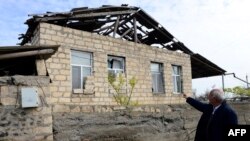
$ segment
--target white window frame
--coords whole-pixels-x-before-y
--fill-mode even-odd
[[[85,51],[73,50],[71,50],[71,59],[73,54],[72,51],[73,51],[85,53],[90,54],[90,61],[91,61],[90,65],[86,65],[76,64],[71,63],[71,80],[73,77],[73,68],[72,70],[73,66],[80,67],[80,79],[81,77],[80,84],[81,82],[80,86],[82,87],[78,88],[73,88],[73,81],[72,79],[71,86],[72,84],[72,89],[84,89],[83,86],[83,78],[84,80],[83,75],[82,71],[83,73],[83,68],[90,68],[90,76],[92,75],[93,65],[93,53]],[[87,57],[86,59],[88,59]]]
[[[125,58],[120,56],[116,56],[108,55],[107,61],[108,65],[108,72],[112,71],[113,72],[115,73],[113,74],[124,73],[125,73]],[[122,59],[122,69],[116,68],[110,68],[109,65],[109,60],[110,58],[114,58],[115,60],[115,58],[120,59]]]
[[[174,94],[179,94],[183,93],[183,85],[182,82],[183,84],[182,80],[183,82],[182,77],[182,66],[176,65],[172,65],[172,72],[173,86],[173,90]],[[179,74],[175,74],[174,69],[175,68],[177,68],[178,71],[177,72],[181,73]],[[180,85],[179,87],[177,82],[177,81],[179,77],[180,81],[179,79],[180,83],[179,84]],[[180,90],[177,89],[180,87]]]
[[[151,62],[150,65],[151,76],[152,82],[152,91],[154,94],[161,93],[165,93],[164,77],[163,72],[163,63],[153,62]],[[153,84],[154,86],[153,74],[159,75],[161,77],[162,81],[161,84],[162,82],[161,86],[162,84],[161,88],[162,86],[162,91],[159,90],[159,83],[156,83],[156,89],[155,91]],[[152,71],[151,66],[152,64],[156,64],[159,65],[159,71]],[[159,80],[155,81],[158,82],[158,81]]]

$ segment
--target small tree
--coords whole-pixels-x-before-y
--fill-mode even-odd
[[[136,102],[132,102],[131,99],[133,92],[134,89],[137,82],[136,78],[134,77],[133,77],[129,80],[129,84],[131,88],[129,94],[127,95],[128,94],[124,94],[120,91],[122,91],[122,87],[123,87],[125,83],[125,79],[123,78],[122,74],[119,74],[117,78],[116,75],[112,73],[109,73],[108,76],[108,81],[111,87],[114,89],[115,93],[113,93],[113,96],[115,100],[119,105],[124,106],[133,106],[138,105],[138,104],[137,100]]]
[[[246,89],[246,88],[239,86],[237,86],[233,88],[225,88],[224,90],[225,92],[229,92],[240,96],[250,96],[250,89]]]

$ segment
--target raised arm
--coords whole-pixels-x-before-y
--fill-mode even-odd
[[[186,102],[198,110],[202,112],[205,112],[207,110],[208,106],[208,104],[203,103],[190,97],[189,96],[188,98],[186,94],[183,94],[183,97],[186,98]]]

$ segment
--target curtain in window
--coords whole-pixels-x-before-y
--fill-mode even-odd
[[[152,91],[155,93],[160,93],[164,92],[164,88],[163,75],[162,68],[162,64],[158,63],[151,63],[151,67],[152,83]]]
[[[81,74],[81,68],[77,66],[72,66],[72,85],[73,89],[77,89],[81,88],[81,76],[80,78]]]
[[[72,88],[75,89],[84,89],[85,81],[87,76],[91,75],[92,67],[92,53],[79,51],[72,50],[71,53],[71,57],[72,75]]]
[[[124,71],[124,58],[120,57],[110,56],[108,56],[108,61],[107,59],[108,63],[108,69],[109,73],[117,74],[118,73],[123,73]]]
[[[156,93],[160,92],[164,92],[163,81],[163,77],[161,73],[153,73],[152,76],[152,84],[153,92],[157,92]]]
[[[173,77],[173,88],[174,92],[181,93],[182,93],[182,85],[181,70],[181,66],[172,66],[173,73],[172,71],[173,75],[172,73]]]

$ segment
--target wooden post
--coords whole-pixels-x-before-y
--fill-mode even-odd
[[[137,36],[137,28],[136,21],[136,17],[133,17],[134,29],[134,40],[137,44],[138,41]]]

